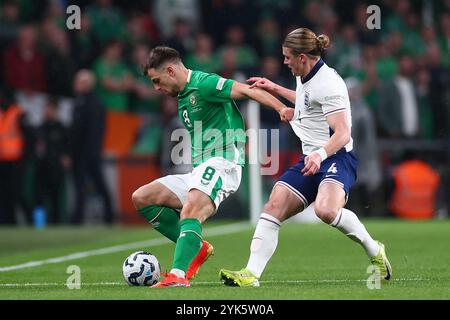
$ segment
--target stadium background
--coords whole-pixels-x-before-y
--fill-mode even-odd
[[[294,79],[282,64],[281,45],[284,36],[293,28],[305,26],[317,33],[330,35],[333,46],[323,59],[338,71],[347,82],[352,99],[353,135],[360,162],[358,183],[352,190],[348,206],[362,217],[415,216],[391,205],[395,191],[420,190],[417,194],[407,195],[404,199],[420,198],[434,203],[430,212],[420,214],[418,218],[447,217],[450,199],[449,171],[450,67],[450,1],[335,1],[331,0],[315,1],[174,0],[146,1],[51,1],[3,0],[0,6],[0,44],[1,60],[0,85],[3,104],[16,103],[26,111],[26,142],[22,158],[14,163],[14,176],[8,171],[9,165],[0,159],[2,197],[12,186],[11,181],[20,181],[10,200],[2,198],[0,212],[2,223],[23,225],[35,223],[40,203],[48,214],[52,209],[48,195],[41,192],[52,183],[50,176],[65,177],[57,189],[64,191],[59,195],[60,207],[55,213],[55,224],[69,224],[74,207],[74,175],[70,160],[74,142],[72,127],[74,98],[72,84],[75,73],[82,68],[92,69],[98,79],[95,94],[102,100],[108,113],[105,122],[102,168],[109,192],[116,223],[146,223],[132,208],[131,194],[136,188],[162,175],[189,170],[188,166],[174,166],[170,161],[170,133],[181,125],[176,116],[176,100],[158,95],[139,69],[149,49],[157,44],[167,44],[179,50],[187,67],[220,74],[225,77],[243,81],[253,75],[262,75],[294,89]],[[261,128],[280,129],[280,150],[271,154],[280,159],[279,174],[300,157],[300,143],[287,125],[280,124],[275,113],[261,108]],[[39,166],[40,161],[46,158],[45,137],[42,133],[48,101],[57,102],[57,119],[63,124],[61,133],[68,139],[55,149],[57,165]],[[239,192],[224,203],[215,218],[249,218],[248,171],[244,171],[244,176]],[[431,167],[416,175],[420,180],[413,186],[404,186],[400,190],[393,177],[396,168],[410,159],[420,159]],[[92,183],[85,186],[86,204],[84,224],[103,224],[103,204]],[[81,30],[69,30],[66,26],[66,7],[77,3],[81,9]],[[381,9],[381,30],[367,30],[367,7],[376,3]],[[264,178],[264,202],[276,176]],[[5,202],[14,200],[14,220],[2,219],[11,214]],[[113,92],[106,83],[111,79],[118,85]],[[245,102],[239,105],[245,115]],[[440,177],[435,185],[434,174]]]

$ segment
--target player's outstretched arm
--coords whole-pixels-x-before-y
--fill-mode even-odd
[[[294,104],[295,104],[296,92],[293,90],[288,89],[277,84],[264,77],[252,77],[247,80],[247,83],[251,84],[250,88],[259,88],[267,91],[273,95],[277,96],[280,95]]]
[[[236,100],[247,99],[249,98],[258,102],[263,105],[270,107],[279,113],[282,121],[291,121],[293,117],[294,113],[294,109],[286,106],[280,101],[272,95],[266,91],[258,88],[252,88],[248,85],[235,81],[233,84],[231,91],[231,98]]]

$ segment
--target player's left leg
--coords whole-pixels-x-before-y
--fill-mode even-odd
[[[176,244],[174,259],[170,273],[166,275],[166,278],[152,287],[158,288],[165,287],[173,287],[177,286],[186,287],[190,286],[189,282],[186,277],[186,273],[190,264],[200,251],[203,243],[202,228],[201,223],[215,212],[215,205],[209,196],[203,192],[196,189],[191,189],[188,194],[188,200],[183,206],[180,217],[180,234]]]
[[[212,253],[212,246],[205,242],[202,238],[202,228],[201,224],[212,215],[214,214],[222,201],[237,190],[239,186],[241,178],[241,166],[221,158],[212,158],[194,169],[189,182],[187,199],[182,208],[180,216],[180,234],[177,240],[172,268],[170,272],[165,279],[153,286],[156,288],[181,286],[186,287],[190,286],[188,279],[194,276],[200,266]]]
[[[381,276],[387,281],[391,276],[392,270],[384,250],[384,245],[373,239],[364,226],[358,218],[355,213],[342,207],[345,205],[345,192],[342,186],[338,184],[340,181],[332,182],[328,181],[321,184],[319,188],[315,203],[315,211],[317,216],[326,223],[338,229],[351,239],[362,245],[373,264],[379,268]]]

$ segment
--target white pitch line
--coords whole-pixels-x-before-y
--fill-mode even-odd
[[[73,253],[68,255],[52,258],[41,260],[31,261],[21,264],[10,266],[0,267],[0,272],[12,271],[21,269],[41,266],[47,264],[61,263],[62,262],[94,256],[107,254],[134,249],[141,249],[147,247],[162,245],[172,242],[166,238],[157,238],[155,239],[149,240],[108,247],[104,248],[87,251]],[[205,229],[204,236],[216,236],[234,233],[249,229],[251,226],[246,223],[236,223],[228,225],[208,228]]]
[[[276,280],[260,281],[261,284],[286,284],[293,283],[291,284],[302,283],[338,283],[361,282],[367,282],[367,279],[306,279],[302,280]],[[21,287],[58,286],[66,286],[66,283],[0,283],[0,287]],[[95,282],[93,283],[81,283],[80,286],[127,286],[125,282]],[[431,281],[431,279],[417,278],[401,278],[397,279],[393,279],[390,281],[399,282],[410,282]],[[223,284],[219,281],[202,281],[198,282],[192,281],[193,286],[200,285]]]

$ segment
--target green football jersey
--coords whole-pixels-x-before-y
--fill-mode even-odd
[[[238,165],[243,165],[245,159],[244,155],[246,138],[244,120],[235,102],[230,98],[231,90],[234,80],[225,79],[215,74],[189,70],[189,74],[185,88],[178,94],[178,112],[181,119],[191,138],[192,149],[192,161],[194,168],[210,158],[219,156],[231,161],[237,161]]]

